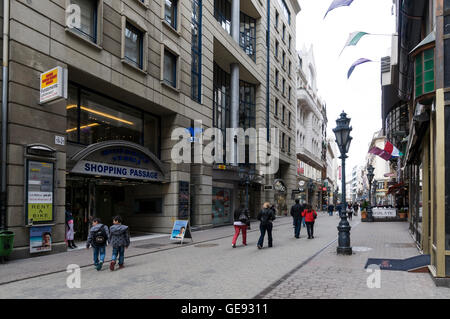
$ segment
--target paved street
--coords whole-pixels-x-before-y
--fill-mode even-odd
[[[365,246],[373,249],[367,252],[356,251],[352,257],[337,257],[335,253],[338,218],[322,214],[318,219],[315,240],[307,240],[303,229],[301,240],[294,239],[291,218],[281,218],[276,221],[274,232],[274,248],[257,249],[256,244],[259,234],[255,223],[249,235],[247,247],[239,246],[235,250],[231,246],[233,230],[230,226],[192,233],[196,242],[184,246],[168,243],[168,236],[134,243],[128,252],[129,257],[126,261],[126,269],[111,273],[106,267],[98,273],[91,264],[91,252],[86,250],[32,259],[15,261],[0,266],[0,277],[1,283],[0,298],[111,298],[200,298],[213,299],[230,298],[234,299],[261,298],[395,298],[414,297],[424,298],[439,297],[450,298],[450,289],[436,288],[428,274],[412,274],[396,272],[382,272],[382,289],[367,289],[366,282],[368,275],[363,268],[368,257],[409,257],[417,254],[417,248],[394,248],[407,246],[398,243],[413,243],[407,232],[407,223],[389,223],[365,224],[354,218],[352,238],[355,249]],[[82,265],[81,289],[69,289],[66,285],[67,274],[64,269],[70,264]],[[24,279],[36,275],[40,275],[34,278]],[[108,248],[108,257],[112,254]]]

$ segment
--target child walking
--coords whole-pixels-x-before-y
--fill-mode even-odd
[[[113,251],[112,258],[110,266],[110,270],[114,271],[117,258],[119,259],[119,269],[124,269],[124,256],[125,248],[128,248],[130,244],[129,227],[122,224],[122,219],[119,215],[113,218],[113,224],[110,228],[110,232],[111,234],[109,242],[113,246]]]
[[[95,267],[99,272],[101,270],[105,259],[106,249],[107,243],[109,239],[109,231],[107,226],[102,224],[100,218],[93,219],[91,230],[90,228],[86,246],[88,250],[91,245],[93,249],[93,256]]]

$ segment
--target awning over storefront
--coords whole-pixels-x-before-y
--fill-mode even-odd
[[[385,194],[388,195],[393,194],[397,194],[401,191],[406,189],[406,186],[404,182],[397,184],[390,187],[389,188],[387,193]]]
[[[155,155],[146,148],[137,144],[125,141],[108,141],[90,145],[78,152],[70,158],[67,164],[67,168],[70,173],[100,177],[136,180],[151,182],[169,182],[170,178],[166,165],[161,162]]]

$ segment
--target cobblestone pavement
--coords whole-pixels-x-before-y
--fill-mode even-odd
[[[347,299],[359,298],[366,299],[382,299],[401,298],[408,299],[417,298],[421,299],[434,298],[450,298],[450,289],[436,287],[429,274],[392,271],[381,271],[381,287],[372,289],[368,288],[367,280],[370,275],[364,268],[368,258],[385,258],[402,259],[411,257],[419,254],[409,233],[407,223],[362,223],[353,229],[351,235],[354,252],[353,256],[337,256],[336,251],[337,244],[331,246],[303,267],[294,273],[273,289],[261,297],[269,299],[326,299],[330,298]]]
[[[303,229],[301,239],[295,239],[291,217],[280,218],[275,221],[274,236],[274,248],[257,249],[256,244],[259,237],[258,225],[254,223],[251,231],[248,235],[248,247],[241,246],[241,237],[235,250],[231,246],[231,240],[235,230],[230,226],[192,233],[195,243],[181,247],[175,244],[167,244],[168,238],[159,238],[147,243],[148,248],[137,248],[147,242],[134,243],[132,248],[126,252],[126,268],[119,271],[111,272],[106,267],[99,273],[90,265],[92,258],[92,251],[81,251],[44,257],[37,259],[15,261],[5,265],[0,265],[0,278],[6,282],[5,278],[19,278],[19,281],[4,284],[0,284],[0,298],[87,298],[160,298],[190,299],[206,298],[219,299],[223,298],[240,299],[253,298],[271,284],[300,265],[331,242],[336,241],[338,218],[321,215],[317,221],[316,240],[307,240]],[[70,275],[64,271],[68,264],[88,265],[81,271],[81,289],[69,289],[66,285],[66,278]],[[37,278],[18,277],[19,269],[32,277],[34,265],[38,267]],[[159,252],[153,245],[158,243],[166,245]],[[110,247],[106,256],[111,256]],[[43,271],[46,264],[48,268],[47,272]],[[55,274],[50,271],[60,271]]]

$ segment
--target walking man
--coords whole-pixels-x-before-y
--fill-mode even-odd
[[[304,208],[300,203],[299,199],[296,199],[295,201],[295,205],[291,207],[291,215],[293,218],[295,229],[295,238],[299,239],[300,237],[301,226],[302,220],[302,213],[304,209]]]

